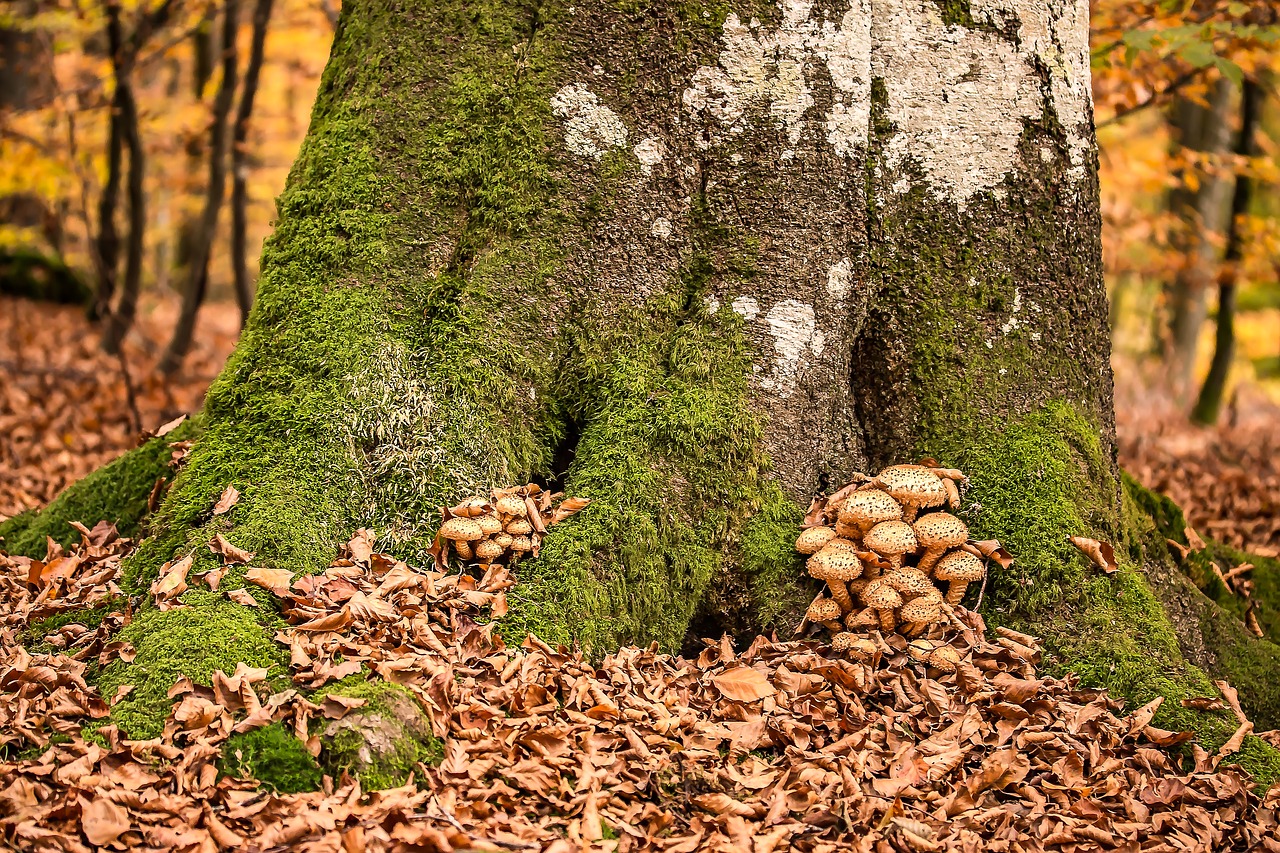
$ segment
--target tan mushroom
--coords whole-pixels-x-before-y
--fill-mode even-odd
[[[858,578],[862,571],[862,565],[856,556],[839,549],[828,551],[824,549],[810,557],[807,563],[808,572],[811,576],[826,582],[831,591],[833,598],[843,612],[851,611],[853,603],[845,585],[846,582]]]
[[[527,514],[527,507],[523,498],[513,495],[509,495],[498,499],[495,505],[496,509],[500,515],[512,517],[525,517]]]
[[[454,544],[455,551],[458,557],[463,560],[472,560],[474,557],[474,552],[470,543],[466,541],[456,541]]]
[[[846,587],[852,599],[858,597],[872,579],[868,578],[864,576],[846,582]]]
[[[527,536],[534,530],[531,524],[526,518],[516,518],[506,524],[505,531],[513,536]]]
[[[915,567],[903,567],[885,575],[884,580],[902,595],[904,599],[914,598],[930,592],[938,592],[932,580],[925,574]]]
[[[826,543],[820,550],[842,550],[850,553],[856,555],[859,550],[857,544],[849,539],[837,536]]]
[[[949,645],[942,645],[935,649],[929,656],[926,661],[928,665],[947,673],[956,672],[960,662],[960,654],[955,648]]]
[[[847,540],[858,540],[861,536],[861,532],[856,526],[837,520],[834,526],[837,535]]]
[[[930,570],[948,549],[963,545],[968,537],[968,530],[964,522],[949,513],[941,512],[933,512],[920,517],[914,522],[913,527],[920,545],[924,550],[917,567],[926,572]]]
[[[969,583],[980,580],[986,572],[981,559],[963,549],[950,552],[939,561],[933,573],[935,579],[948,582],[949,586],[946,595],[946,601],[953,606],[959,606]]]
[[[846,525],[858,531],[859,536],[866,533],[874,525],[884,521],[901,520],[903,512],[902,506],[887,493],[876,488],[862,491],[855,491],[848,496],[840,510],[838,519],[839,525]]]
[[[502,531],[502,523],[495,515],[489,514],[485,514],[475,518],[475,520],[482,530],[485,536],[491,536]]]
[[[898,569],[902,564],[903,555],[914,552],[919,545],[910,524],[903,521],[886,521],[876,525],[867,532],[863,539],[864,546],[886,558],[890,564],[891,570]]]
[[[486,565],[490,564],[496,559],[501,556],[505,549],[490,538],[478,543],[475,547],[475,555],[479,562]]]
[[[877,611],[881,629],[886,632],[893,630],[895,626],[894,610],[904,604],[901,597],[883,578],[872,582],[863,590],[862,599],[867,606]]]
[[[904,604],[899,612],[900,619],[907,624],[906,631],[909,635],[915,635],[926,629],[928,625],[936,623],[942,618],[941,603],[941,594],[931,596],[923,595],[913,599]]]
[[[860,662],[867,662],[873,659],[876,649],[875,643],[866,638],[857,636],[851,633],[839,633],[832,639],[832,649],[837,652],[845,654],[854,660]]]
[[[509,547],[513,554],[518,555],[532,551],[533,545],[530,536],[514,536],[512,542]]]
[[[822,625],[832,632],[837,634],[842,630],[839,621],[842,614],[841,608],[834,600],[826,598],[818,598],[813,601],[806,612],[806,618],[811,622]]]
[[[800,533],[795,546],[797,551],[803,554],[815,554],[830,541],[836,537],[836,532],[832,527],[819,526],[806,529]]]
[[[939,506],[946,502],[948,496],[941,479],[927,468],[917,465],[897,465],[883,469],[873,482],[878,487],[882,489],[903,506],[902,519],[907,522],[913,521],[919,509],[923,507]]]
[[[514,537],[504,532],[502,532],[493,536],[493,541],[505,550],[511,546]]]
[[[851,612],[845,617],[845,626],[851,630],[857,630],[875,627],[879,625],[879,614],[874,608],[868,607],[863,608],[863,609]]]
[[[462,517],[454,517],[444,522],[440,529],[441,536],[457,543],[474,541],[483,538],[484,532],[480,525],[473,519]]]

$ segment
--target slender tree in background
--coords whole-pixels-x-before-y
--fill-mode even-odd
[[[66,538],[103,483],[138,482],[143,496],[106,505],[120,524],[134,531],[156,476],[169,478],[167,442],[195,442],[126,568],[129,589],[145,590],[166,562],[191,556],[193,577],[216,560],[206,546],[216,533],[255,553],[254,566],[309,573],[326,566],[353,529],[366,526],[404,557],[422,561],[447,504],[490,488],[539,478],[593,502],[550,533],[538,558],[519,563],[501,631],[512,644],[528,633],[601,651],[626,641],[678,649],[691,637],[793,630],[814,592],[792,547],[810,497],[887,464],[931,456],[973,478],[961,511],[976,538],[998,537],[1017,557],[1010,569],[993,568],[984,601],[989,620],[1042,635],[1054,666],[1139,703],[1164,695],[1156,725],[1193,729],[1211,746],[1236,730],[1232,714],[1192,711],[1177,700],[1213,691],[1205,670],[1232,679],[1259,727],[1280,723],[1280,650],[1210,602],[1173,564],[1146,492],[1122,481],[1116,462],[1085,0],[992,0],[981,7],[924,0],[658,0],[640,5],[603,0],[351,0],[344,5],[308,134],[279,203],[279,224],[264,250],[252,318],[196,420],[70,489],[45,511],[0,528],[11,548],[43,551],[46,534]],[[205,681],[215,669],[274,665],[273,614],[200,592],[181,611],[149,612],[127,630],[138,656],[112,676],[135,687],[111,711],[129,737],[158,732],[175,668]],[[1069,536],[1092,536],[1115,544],[1120,568],[1104,575],[1070,545]],[[190,299],[167,365],[181,361],[199,299]],[[210,515],[228,485],[242,492],[230,513]],[[197,644],[183,641],[194,623],[210,626]],[[1244,754],[1276,757],[1255,737]],[[234,567],[221,585],[235,589],[244,567]]]
[[[224,200],[230,135],[228,131],[229,117],[237,86],[238,70],[236,43],[240,0],[224,0],[220,50],[222,75],[213,105],[209,136],[209,181],[206,198],[193,253],[187,266],[180,313],[170,342],[157,368],[162,372],[170,375],[179,369],[190,347],[198,313],[207,292],[209,262],[216,233],[218,217]]]
[[[1176,398],[1185,400],[1189,396],[1196,351],[1206,314],[1206,296],[1219,268],[1220,244],[1228,216],[1230,184],[1215,173],[1231,144],[1231,119],[1237,88],[1224,76],[1212,87],[1208,103],[1180,94],[1174,101],[1171,111],[1179,145],[1184,151],[1205,154],[1211,164],[1211,171],[1197,173],[1197,183],[1193,190],[1184,182],[1170,193],[1169,208],[1179,221],[1172,247],[1180,261],[1174,279],[1165,286],[1167,338],[1163,345],[1168,383]]]
[[[1253,187],[1249,159],[1257,155],[1256,133],[1265,92],[1259,82],[1248,78],[1243,85],[1240,129],[1235,149],[1241,171],[1237,175],[1232,196],[1225,259],[1219,274],[1218,303],[1214,351],[1210,367],[1192,413],[1193,420],[1205,424],[1217,423],[1227,379],[1234,359],[1235,343],[1234,324],[1237,288],[1243,252],[1242,221],[1248,215]]]
[[[180,280],[184,280],[189,263],[194,254],[202,216],[203,204],[190,201],[197,198],[202,202],[206,194],[205,180],[208,133],[202,128],[200,132],[192,133],[185,140],[185,177],[183,193],[189,202],[181,211],[176,230],[174,268]],[[203,4],[200,19],[190,36],[191,54],[191,90],[196,103],[206,104],[206,91],[213,76],[218,56],[217,4],[211,0]]]
[[[248,134],[258,82],[265,54],[265,42],[273,5],[272,0],[257,0],[254,11],[251,46],[240,100],[235,120],[231,154],[232,191],[231,196],[231,257],[233,268],[235,293],[240,310],[242,327],[247,320],[252,301],[252,289],[247,268],[246,245],[249,159]]]

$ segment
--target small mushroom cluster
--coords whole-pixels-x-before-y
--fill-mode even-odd
[[[795,548],[808,556],[808,574],[827,583],[831,598],[820,597],[811,604],[805,619],[833,631],[833,648],[857,659],[871,659],[877,644],[861,634],[873,629],[918,637],[934,624],[948,621],[951,608],[959,605],[969,584],[982,579],[985,573],[982,551],[968,542],[968,528],[958,517],[936,508],[959,505],[959,485],[968,481],[958,470],[921,465],[896,465],[813,503]],[[945,595],[935,582],[946,584]],[[946,660],[936,664],[945,669]]]
[[[493,490],[489,498],[475,497],[441,510],[443,522],[431,550],[439,568],[448,563],[450,548],[463,564],[475,564],[486,569],[494,563],[510,566],[526,553],[537,554],[548,528],[585,507],[590,501],[580,498],[563,498],[563,493],[550,493],[534,483],[523,486]]]

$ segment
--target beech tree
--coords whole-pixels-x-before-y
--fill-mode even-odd
[[[519,562],[502,634],[603,649],[653,641],[672,652],[701,636],[790,635],[816,588],[792,546],[810,498],[887,464],[931,457],[970,476],[961,514],[977,538],[997,537],[1016,558],[1008,569],[992,565],[980,605],[990,620],[1043,636],[1056,666],[1135,702],[1166,696],[1155,722],[1220,744],[1237,726],[1230,715],[1183,708],[1180,698],[1213,695],[1210,675],[1230,678],[1259,727],[1280,723],[1280,651],[1206,596],[1172,561],[1166,540],[1185,536],[1178,509],[1123,478],[1117,467],[1089,70],[1088,4],[1082,0],[651,0],[351,0],[344,5],[308,135],[279,204],[279,225],[264,250],[255,304],[240,343],[196,417],[66,491],[48,510],[7,524],[8,548],[44,553],[45,536],[74,537],[66,521],[108,518],[143,540],[126,571],[141,592],[166,562],[193,555],[199,572],[215,533],[254,553],[253,565],[307,572],[324,568],[354,529],[368,527],[395,552],[421,562],[446,505],[493,487],[536,480],[593,502],[551,532],[538,558]],[[138,653],[103,676],[136,687],[112,712],[127,733],[155,732],[177,672],[200,680],[239,661],[280,667],[270,597],[256,610],[195,588],[178,611],[143,608],[125,631]],[[1077,535],[1113,544],[1119,569],[1107,574],[1069,543]],[[1251,737],[1240,760],[1276,764],[1277,753]],[[212,514],[226,486],[242,492],[230,512]],[[176,475],[169,464],[175,442],[193,442]],[[168,490],[148,505],[157,476]]]

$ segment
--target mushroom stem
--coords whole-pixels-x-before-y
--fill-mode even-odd
[[[946,597],[947,603],[953,606],[959,606],[963,598],[969,583],[968,581],[950,581]]]
[[[896,622],[893,609],[881,609],[877,611],[882,632],[891,632],[895,627]]]
[[[902,566],[903,554],[900,553],[896,554],[890,554],[886,556],[890,564],[890,572],[899,570]]]
[[[917,567],[922,571],[927,573],[946,552],[946,546],[940,547],[931,547],[927,548],[921,557]]]
[[[828,578],[827,583],[831,592],[832,598],[838,605],[845,614],[853,610],[854,605],[844,582],[833,578]]]
[[[864,578],[868,580],[873,580],[879,578],[881,575],[881,571],[877,561],[873,560],[864,563]]]
[[[903,504],[903,511],[902,520],[908,523],[912,523],[916,518],[920,508],[918,505],[907,503]]]
[[[840,633],[844,631],[843,625],[842,627],[839,622],[833,620],[824,620],[820,622],[820,624],[834,634]]]

